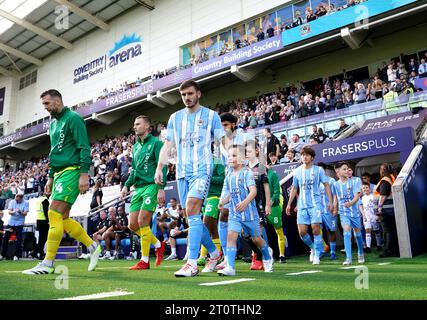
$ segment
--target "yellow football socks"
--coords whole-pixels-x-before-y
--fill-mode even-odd
[[[280,256],[285,256],[285,239],[283,231],[284,230],[280,227],[281,228],[275,228],[276,233],[278,237],[278,243],[280,254]]]
[[[63,219],[62,214],[53,210],[49,210],[48,213],[50,227],[49,229],[47,241],[47,252],[45,258],[47,260],[53,261],[54,260],[62,238],[64,229],[63,223]]]
[[[76,221],[70,218],[68,218],[63,220],[63,225],[64,229],[69,235],[89,248],[94,242],[88,235],[87,233],[81,225]]]

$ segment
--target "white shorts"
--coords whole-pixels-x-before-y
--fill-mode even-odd
[[[375,215],[368,215],[367,217],[367,221],[363,220],[365,230],[366,229],[379,230],[379,224]]]

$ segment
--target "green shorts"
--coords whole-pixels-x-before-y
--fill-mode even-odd
[[[138,212],[141,210],[152,212],[154,212],[157,206],[158,185],[154,184],[151,184],[141,188],[136,188],[133,192],[130,209],[130,212]]]
[[[79,187],[80,169],[77,167],[69,167],[59,172],[54,174],[52,193],[50,199],[55,200],[62,201],[68,203],[71,207],[75,202],[79,194],[80,194]]]
[[[203,215],[209,217],[211,217],[215,219],[218,219],[219,211],[218,207],[220,199],[218,198],[220,197],[211,197],[207,199],[207,202],[204,208]]]
[[[267,216],[266,215],[267,221],[268,223],[272,225],[276,228],[281,228],[282,226],[282,210],[281,206],[273,206],[271,210],[271,214]]]

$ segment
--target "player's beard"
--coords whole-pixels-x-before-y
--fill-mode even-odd
[[[194,108],[197,104],[198,104],[199,100],[198,98],[193,99],[195,100],[190,100],[190,103],[187,99],[186,103],[186,107],[190,109]]]
[[[51,117],[55,117],[58,113],[57,110],[53,109],[53,110],[47,112],[51,115]]]

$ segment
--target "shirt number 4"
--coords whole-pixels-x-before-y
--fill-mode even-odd
[[[58,193],[62,193],[63,189],[63,187],[61,182],[60,182],[55,185],[55,189]]]

